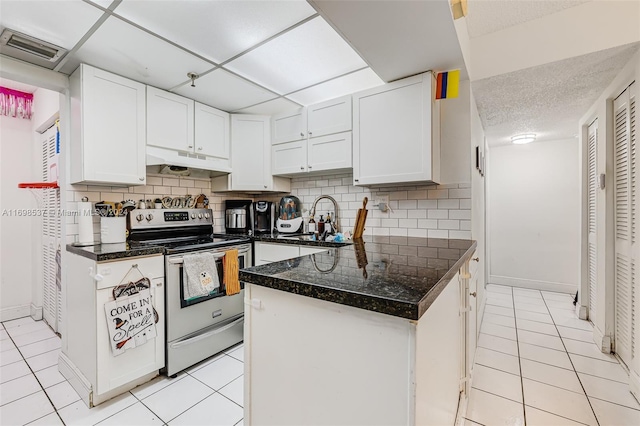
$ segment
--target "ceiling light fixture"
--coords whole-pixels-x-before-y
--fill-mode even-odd
[[[530,143],[536,140],[536,135],[534,134],[522,134],[520,135],[512,136],[510,141],[514,144],[525,144]]]
[[[191,87],[196,87],[195,84],[195,80],[199,78],[199,74],[193,72],[189,72],[188,74],[187,72],[187,76],[191,81]]]

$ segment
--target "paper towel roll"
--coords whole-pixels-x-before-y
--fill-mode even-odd
[[[91,214],[92,208],[92,202],[78,202],[78,226],[79,230],[78,243],[83,244],[92,244],[94,240],[93,237],[93,219]]]

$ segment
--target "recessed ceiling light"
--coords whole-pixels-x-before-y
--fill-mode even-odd
[[[536,134],[520,134],[522,135],[518,135],[511,137],[511,140],[513,144],[525,144],[533,142],[536,138]]]

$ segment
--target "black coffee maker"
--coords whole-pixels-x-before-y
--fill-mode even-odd
[[[253,203],[254,233],[259,234],[271,233],[275,226],[275,208],[274,203],[267,201],[257,201]]]

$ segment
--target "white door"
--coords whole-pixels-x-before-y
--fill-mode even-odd
[[[62,321],[62,294],[59,269],[60,265],[61,217],[56,214],[47,214],[42,216],[42,233],[43,297],[43,318],[56,333],[60,330]],[[57,177],[56,140],[58,127],[54,125],[43,134],[42,153],[42,177],[44,182],[55,181]],[[42,207],[46,213],[60,211],[60,194],[58,189],[43,189],[43,203]]]
[[[637,160],[635,126],[632,134],[631,127],[632,120],[635,125],[635,85],[632,85],[614,101],[615,203],[615,310],[614,345],[615,351],[625,364],[629,365],[632,358],[634,331],[633,316],[633,286],[637,278],[637,238],[638,192]],[[631,109],[634,109],[634,120],[631,119]]]
[[[598,123],[596,119],[588,128],[588,285],[588,318],[593,324],[596,318],[597,280],[596,220],[597,178],[597,139]]]
[[[347,132],[312,138],[308,139],[308,171],[321,171],[348,168],[352,168],[352,132]]]
[[[343,97],[313,105],[307,108],[307,118],[308,136],[309,138],[348,131],[352,130],[352,101],[351,94]]]
[[[300,108],[298,110],[273,116],[272,120],[273,132],[273,138],[272,143],[276,144],[299,140],[306,138],[307,126],[307,112],[305,108]]]
[[[307,139],[272,145],[271,149],[272,155],[272,175],[288,175],[300,173],[305,173],[307,170]]]

